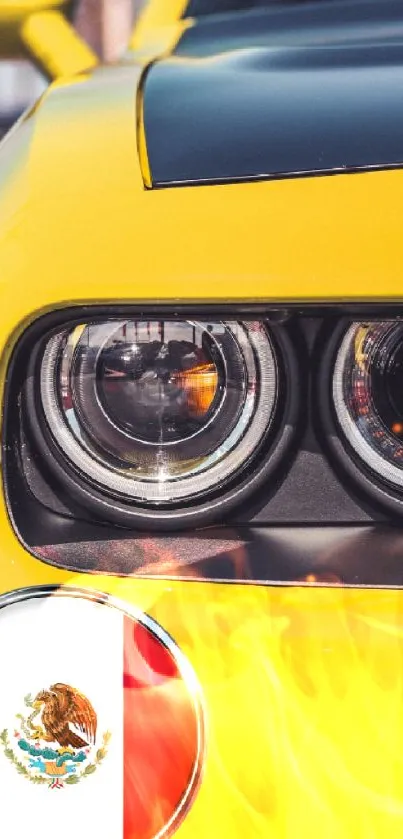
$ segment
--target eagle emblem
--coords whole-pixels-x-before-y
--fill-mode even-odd
[[[111,733],[105,732],[99,739],[97,729],[97,715],[89,699],[77,689],[64,683],[57,683],[46,689],[42,690],[34,697],[27,695],[24,700],[25,708],[29,710],[16,715],[17,724],[13,733],[6,729],[0,733],[0,744],[3,748],[6,758],[14,765],[18,773],[35,784],[46,784],[53,789],[75,784],[94,773],[107,755]]]

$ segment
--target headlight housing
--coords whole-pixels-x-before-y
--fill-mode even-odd
[[[329,400],[325,398],[321,407],[322,420],[331,449],[336,456],[335,465],[344,467],[357,484],[371,497],[401,516],[403,512],[403,325],[399,318],[379,318],[378,320],[344,321],[339,324],[329,342],[322,365],[319,394],[329,391]]]
[[[387,482],[403,490],[403,323],[391,321],[382,321],[370,323],[355,323],[348,330],[340,346],[336,361],[333,383],[333,396],[337,417],[344,434],[362,461]]]
[[[106,573],[160,575],[188,578],[270,580],[279,582],[324,579],[330,566],[336,577],[352,584],[402,584],[392,528],[387,550],[378,567],[372,546],[376,532],[403,518],[403,497],[400,458],[400,406],[401,310],[395,305],[345,305],[270,307],[261,305],[161,306],[108,305],[67,308],[36,319],[14,342],[5,378],[3,433],[3,484],[9,519],[19,539],[41,559],[69,569]],[[323,536],[324,524],[340,545],[347,538],[348,551],[333,550]],[[180,538],[158,538],[155,530],[184,530]],[[368,540],[371,555],[367,567],[362,548]],[[200,532],[197,528],[216,522],[224,526]],[[357,527],[367,526],[363,537]],[[354,553],[357,538],[360,558]]]
[[[37,444],[57,478],[78,501],[106,519],[134,525],[148,521],[162,526],[189,520],[210,521],[250,492],[276,467],[293,429],[284,423],[287,386],[284,371],[288,356],[263,320],[180,320],[169,316],[163,320],[146,320],[140,317],[119,317],[67,324],[42,340],[35,350],[25,392],[26,415]]]

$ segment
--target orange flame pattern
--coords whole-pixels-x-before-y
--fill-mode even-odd
[[[234,839],[316,837],[335,839],[399,836],[403,828],[403,593],[399,591],[304,587],[275,588],[250,585],[194,583],[170,583],[151,611],[174,636],[194,665],[204,691],[209,729],[209,739],[204,780],[196,802],[177,834],[184,839],[204,839],[207,835]]]

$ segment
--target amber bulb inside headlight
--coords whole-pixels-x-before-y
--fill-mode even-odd
[[[204,416],[209,410],[217,393],[218,383],[218,375],[216,367],[212,364],[203,364],[182,373],[176,374],[175,380],[185,391],[188,410],[196,416]]]

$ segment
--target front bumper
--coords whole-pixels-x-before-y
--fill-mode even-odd
[[[403,534],[398,530],[365,528],[288,528],[238,532],[223,540],[206,533],[193,536],[193,555],[186,550],[184,537],[154,542],[154,556],[161,552],[160,562],[129,568],[130,542],[120,543],[127,576],[104,575],[94,560],[100,548],[93,545],[91,573],[63,570],[31,556],[16,539],[3,506],[0,512],[0,593],[33,586],[54,585],[90,589],[110,595],[149,614],[171,635],[193,666],[201,686],[207,722],[207,748],[202,782],[196,800],[178,830],[179,837],[205,837],[208,832],[221,837],[313,836],[318,831],[327,837],[360,837],[397,835],[403,824],[403,728],[401,710],[403,659],[403,595],[400,589],[384,587],[400,585]],[[181,563],[175,555],[174,542],[183,546]],[[78,546],[69,546],[70,556]],[[117,542],[109,547],[117,552]]]

